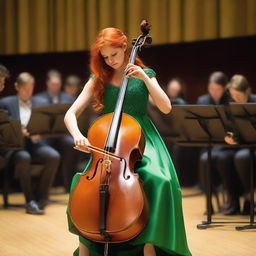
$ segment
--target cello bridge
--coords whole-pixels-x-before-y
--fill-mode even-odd
[[[109,174],[111,173],[111,162],[112,164],[111,160],[107,160],[109,159],[103,161],[105,162],[103,163],[105,171]]]

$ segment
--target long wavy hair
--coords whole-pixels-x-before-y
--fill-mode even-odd
[[[92,72],[93,76],[93,95],[94,101],[93,106],[96,111],[100,111],[104,108],[103,101],[103,94],[105,90],[105,84],[110,81],[114,73],[114,69],[107,65],[105,61],[100,52],[100,51],[103,46],[122,47],[126,45],[128,50],[125,51],[124,62],[128,62],[130,51],[128,46],[128,42],[127,38],[123,32],[119,29],[115,28],[106,28],[101,30],[98,35],[95,42],[93,44],[90,51],[90,68]],[[142,61],[136,57],[135,64],[140,66],[140,67],[144,68],[145,66]]]

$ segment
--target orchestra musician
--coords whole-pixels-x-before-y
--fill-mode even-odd
[[[140,234],[135,238],[129,241],[119,244],[111,244],[110,249],[112,255],[132,256],[139,255],[151,256],[156,255],[191,255],[187,245],[186,237],[183,218],[180,187],[171,158],[162,140],[154,126],[147,116],[147,106],[149,94],[151,96],[156,106],[164,113],[169,113],[171,110],[170,100],[158,84],[156,77],[156,73],[151,69],[145,67],[141,60],[137,58],[134,64],[128,63],[129,54],[129,50],[127,38],[122,31],[116,28],[107,28],[100,31],[94,43],[91,48],[91,53],[90,66],[92,74],[81,93],[66,114],[65,119],[66,126],[73,137],[76,147],[87,149],[87,146],[93,145],[95,141],[90,141],[82,135],[77,125],[77,119],[84,109],[87,107],[91,100],[94,100],[94,108],[104,114],[110,113],[114,110],[123,75],[125,74],[129,77],[128,86],[125,97],[123,111],[136,119],[139,123],[145,135],[145,150],[141,161],[136,164],[135,172],[138,173],[143,182],[145,192],[149,202],[149,218],[146,226]],[[80,235],[79,240],[80,241],[79,248],[73,255],[86,256],[94,256],[103,254],[103,245],[99,243],[93,242]],[[76,234],[80,234],[72,222],[68,210],[69,230]],[[71,190],[71,195],[76,185],[77,179],[79,174],[76,174],[73,179]],[[88,170],[90,163],[89,163],[84,172]]]

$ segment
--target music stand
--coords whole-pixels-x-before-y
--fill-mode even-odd
[[[0,110],[0,150],[2,151],[9,150],[13,150],[20,149],[23,145],[23,137],[21,131],[21,125],[19,120],[13,120],[9,119],[8,112],[3,110]]]
[[[256,226],[254,220],[254,170],[256,170],[255,156],[254,153],[256,145],[256,103],[243,103],[245,104],[237,103],[230,103],[230,111],[233,117],[234,124],[235,124],[243,141],[250,150],[251,165],[250,172],[250,224],[243,226],[237,226],[235,230],[256,229]]]
[[[9,119],[8,112],[3,110],[0,110],[0,151],[17,150],[22,148],[24,140],[23,141],[23,136],[21,132],[21,125],[19,120],[13,120]],[[7,207],[8,203],[8,189],[9,171],[5,168],[4,167],[3,182],[3,196],[4,206]]]
[[[166,114],[162,113],[155,105],[149,104],[148,107],[148,113],[152,122],[154,123],[158,131],[164,139],[169,137],[174,138],[178,136],[179,134],[176,130],[176,123],[174,119],[173,118],[173,112]],[[170,128],[171,126],[171,130]]]
[[[207,105],[174,105],[171,113],[173,116],[175,125],[175,129],[174,134],[178,134],[178,136],[174,137],[174,140],[183,145],[187,145],[193,143],[197,146],[203,146],[207,145],[224,144],[223,139],[225,135],[225,119],[222,117],[226,115],[225,114],[223,106]]]
[[[32,109],[32,112],[31,117],[27,126],[27,129],[30,134],[30,135],[34,135],[39,134],[43,137],[56,137],[64,135],[68,133],[67,129],[64,123],[64,118],[65,114],[71,105],[72,104],[53,104],[48,106],[40,107],[36,107]]]
[[[62,136],[68,134],[68,131],[64,122],[64,117],[67,111],[72,104],[70,103],[66,103],[64,104],[54,104],[42,107],[36,107],[32,109],[32,113],[28,124],[27,129],[30,135],[35,135],[39,134],[44,138],[50,138]],[[78,119],[78,125],[81,130],[82,131],[86,129],[88,125],[88,119],[89,115],[88,111],[84,111]]]
[[[214,224],[221,225],[219,224],[234,223],[248,223],[246,222],[213,222],[212,219],[211,203],[212,195],[211,181],[212,159],[211,154],[212,146],[219,145],[219,146],[234,147],[227,145],[224,141],[224,137],[226,134],[226,130],[225,130],[228,125],[228,121],[225,114],[224,106],[218,105],[177,105],[173,107],[173,111],[172,113],[175,119],[177,126],[177,132],[179,132],[179,136],[176,137],[175,140],[178,145],[186,146],[190,146],[207,147],[208,159],[208,165],[206,176],[206,192],[207,214],[207,221],[202,221],[202,223],[197,225],[197,229],[205,229],[212,226]]]

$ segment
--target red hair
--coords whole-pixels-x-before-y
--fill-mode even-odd
[[[128,42],[127,38],[122,31],[116,28],[107,28],[100,31],[96,39],[91,48],[90,53],[90,68],[93,74],[94,88],[93,96],[94,98],[94,104],[93,106],[96,111],[99,111],[103,109],[103,94],[105,90],[105,84],[110,81],[114,73],[114,69],[107,65],[100,52],[100,50],[103,46],[122,47],[126,44],[128,47]],[[145,66],[140,59],[136,58],[135,64],[141,66],[143,69]],[[127,49],[125,52],[125,61],[128,61],[129,57],[129,52]]]

